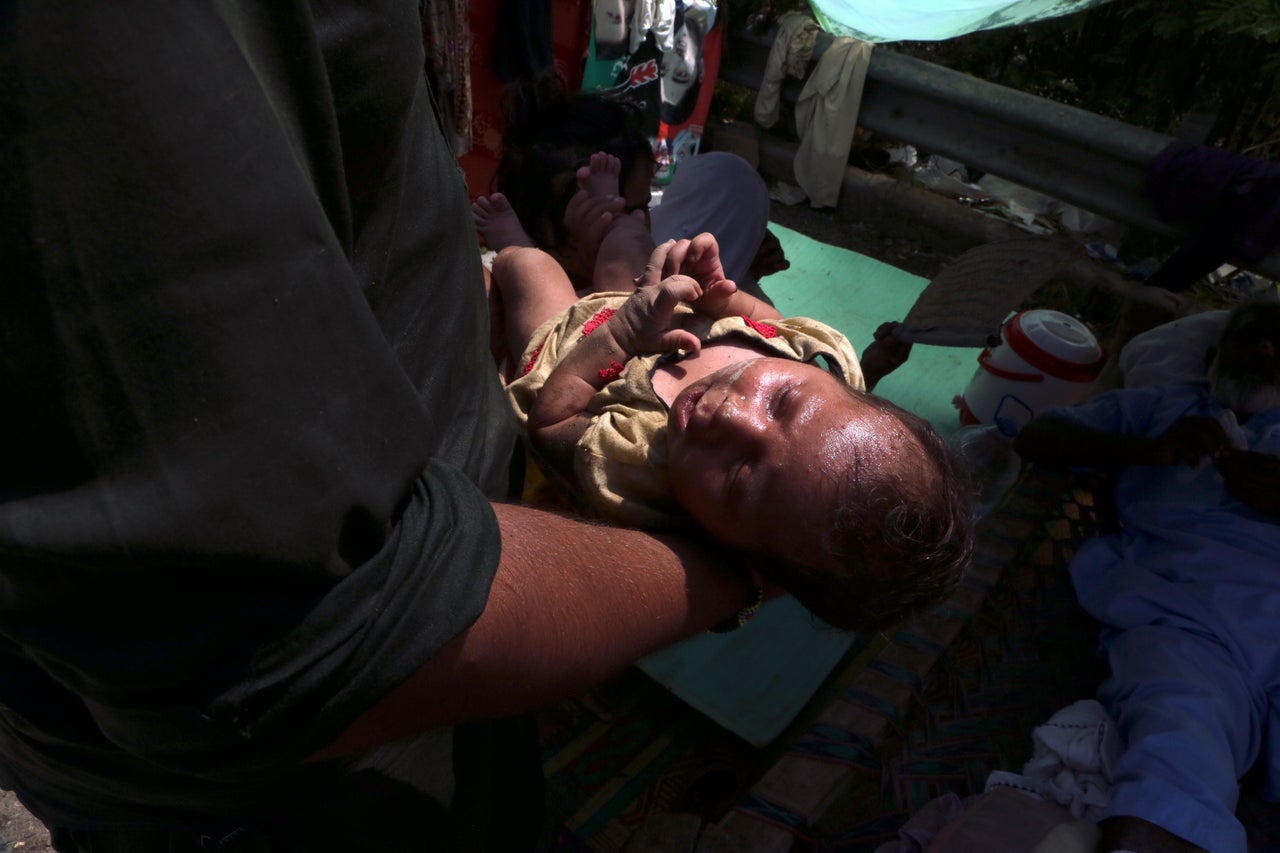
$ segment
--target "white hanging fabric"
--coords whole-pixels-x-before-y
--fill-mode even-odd
[[[811,206],[817,208],[837,206],[859,112],[861,99],[873,45],[856,39],[840,38],[826,49],[805,85],[797,102],[795,113],[797,129],[802,138],[794,159],[796,181],[809,197]]]

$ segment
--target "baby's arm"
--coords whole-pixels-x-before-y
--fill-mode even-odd
[[[703,296],[691,305],[696,312],[716,319],[733,316],[745,316],[757,321],[783,319],[776,308],[750,294],[737,290],[735,283],[726,279],[719,255],[718,243],[712,234],[704,232],[691,239],[667,242],[655,248],[645,272],[645,282],[678,273],[692,276],[703,289]]]
[[[698,338],[686,330],[670,328],[675,308],[680,301],[693,302],[703,294],[695,279],[677,274],[653,286],[640,288],[604,323],[597,327],[571,348],[549,375],[530,410],[528,424],[530,440],[541,458],[564,476],[572,479],[574,449],[592,419],[585,410],[594,394],[618,376],[627,360],[636,355],[682,349],[697,351],[701,347]]]

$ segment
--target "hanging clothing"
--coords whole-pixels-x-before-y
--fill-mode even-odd
[[[763,127],[772,127],[778,120],[781,88],[784,77],[803,79],[806,75],[820,28],[816,21],[805,13],[792,11],[785,14],[779,19],[779,30],[767,59],[763,79],[755,102],[754,117],[757,123]]]
[[[554,67],[551,0],[501,0],[499,11],[499,24],[496,29],[493,42],[492,69],[496,77],[505,82],[534,79]]]
[[[423,39],[427,55],[428,70],[434,87],[442,127],[456,158],[466,154],[472,148],[472,93],[470,73],[471,45],[470,25],[467,0],[426,0],[421,7]]]
[[[823,54],[802,91],[796,106],[797,129],[802,138],[793,163],[797,182],[808,196],[812,207],[834,207],[838,200],[859,111],[861,98],[873,45],[856,39],[844,38],[835,41]]]
[[[677,0],[636,0],[636,6],[633,14],[630,32],[630,50],[634,54],[644,41],[647,34],[652,32],[657,48],[662,52],[670,52],[674,47],[674,34]]]

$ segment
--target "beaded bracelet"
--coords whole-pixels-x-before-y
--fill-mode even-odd
[[[752,583],[747,589],[743,607],[737,611],[734,615],[714,624],[708,629],[709,633],[720,634],[729,633],[742,627],[753,618],[764,599],[764,590],[762,586]]]

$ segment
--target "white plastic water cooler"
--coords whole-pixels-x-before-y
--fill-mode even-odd
[[[962,425],[994,424],[1002,435],[1012,437],[1039,412],[1052,406],[1072,404],[1082,399],[1106,362],[1105,356],[1093,333],[1080,321],[1064,313],[1048,309],[1034,309],[1014,314],[1002,328],[1000,343],[985,348],[978,357],[979,367],[963,393],[956,401]]]

